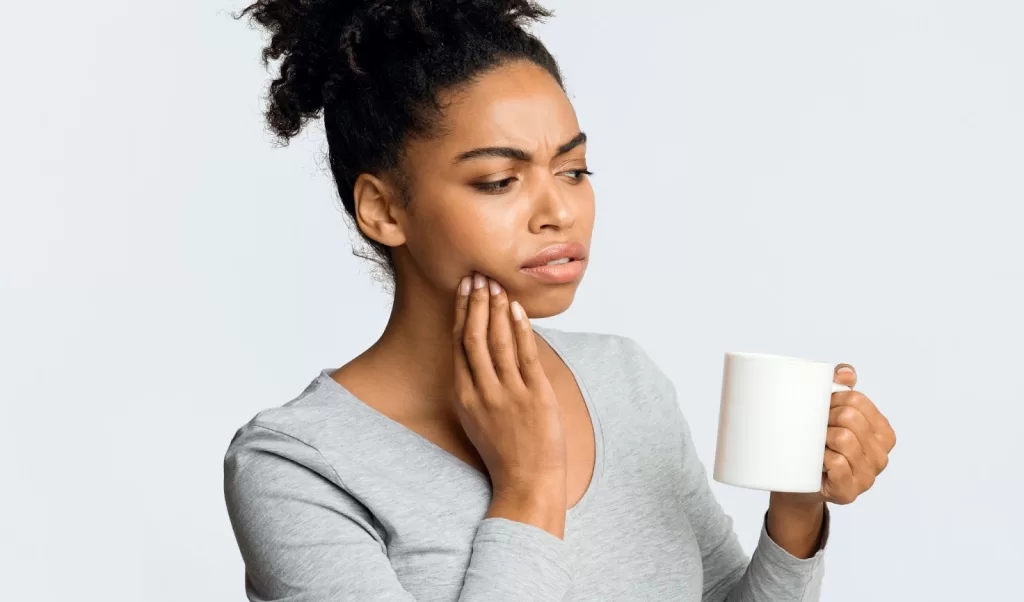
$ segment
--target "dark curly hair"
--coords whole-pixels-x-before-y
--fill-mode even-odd
[[[524,28],[530,23],[551,16],[551,12],[528,0],[260,0],[246,7],[236,18],[248,17],[272,35],[262,54],[264,64],[280,59],[279,76],[270,83],[266,116],[270,128],[282,145],[298,133],[306,122],[323,114],[328,146],[329,162],[343,207],[355,223],[353,186],[360,173],[399,174],[402,146],[410,137],[435,135],[440,125],[439,93],[466,83],[479,74],[514,60],[529,60],[548,71],[563,88],[559,66],[544,45]],[[394,278],[394,264],[389,248],[362,235],[372,253],[355,253],[377,263],[389,278]]]

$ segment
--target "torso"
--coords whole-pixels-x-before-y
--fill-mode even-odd
[[[543,336],[566,363],[550,363],[553,351],[542,344],[542,361],[562,408],[569,448],[569,494],[564,540],[572,551],[573,585],[567,600],[645,600],[700,601],[704,575],[732,575],[745,562],[738,544],[722,546],[717,539],[707,541],[715,550],[716,565],[704,566],[698,539],[722,532],[724,519],[714,504],[686,496],[698,486],[707,487],[697,459],[684,446],[686,431],[674,394],[649,360],[628,340],[611,336],[543,330]],[[284,406],[263,412],[254,419],[255,428],[288,435],[274,452],[299,463],[310,461],[338,493],[319,492],[325,505],[341,507],[365,529],[369,549],[379,545],[403,590],[414,600],[457,601],[472,557],[477,529],[486,516],[493,491],[476,454],[457,423],[438,412],[416,412],[414,403],[387,404],[381,385],[393,385],[388,379],[364,384],[357,393],[325,371],[299,397]],[[692,511],[700,519],[696,533],[687,518]],[[310,583],[310,592],[325,586],[321,583]]]
[[[416,403],[415,396],[396,394],[381,384],[388,381],[382,378],[383,371],[375,370],[372,364],[353,361],[333,373],[331,377],[369,406],[486,475],[487,471],[485,464],[468,438],[452,408],[435,404]],[[595,443],[593,422],[574,376],[564,362],[541,337],[536,337],[542,365],[555,393],[560,410],[567,448],[567,507],[572,507],[583,497],[592,480],[595,458]]]

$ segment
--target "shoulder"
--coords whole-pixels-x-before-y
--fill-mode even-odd
[[[269,477],[267,471],[300,469],[311,470],[332,481],[336,480],[336,475],[319,450],[325,433],[338,431],[359,432],[360,428],[345,429],[346,423],[354,423],[360,419],[346,398],[347,393],[330,378],[326,371],[322,371],[299,395],[281,405],[261,410],[236,430],[228,445],[224,458],[225,477],[249,474],[262,478]]]
[[[639,348],[636,342],[629,338],[620,334],[574,331],[569,331],[533,324],[533,330],[547,341],[560,352],[576,354],[583,353],[601,353],[611,351],[627,351],[631,352]]]
[[[581,389],[594,403],[605,435],[632,442],[638,447],[642,446],[653,454],[656,447],[665,450],[668,457],[679,458],[681,441],[689,438],[688,426],[683,416],[675,387],[670,378],[637,341],[627,336],[586,332],[568,332],[554,329],[534,327],[535,331],[549,343],[576,375]]]
[[[587,332],[573,332],[545,327],[534,326],[535,332],[545,339],[558,354],[573,368],[590,376],[604,375],[637,383],[660,387],[671,386],[671,383],[665,374],[639,343],[630,337],[618,334]]]
[[[601,416],[622,426],[635,424],[648,429],[654,424],[673,427],[678,423],[680,410],[675,389],[671,380],[636,340],[622,335],[587,332],[568,332],[555,329],[535,327],[535,332],[546,340],[573,372],[581,389],[596,405],[596,409]]]
[[[237,534],[251,546],[277,549],[284,530],[293,529],[296,524],[322,520],[315,528],[326,530],[337,527],[337,523],[328,520],[317,509],[327,510],[334,516],[344,516],[357,522],[362,529],[376,538],[370,512],[355,499],[347,479],[344,462],[339,463],[332,452],[340,451],[344,458],[356,454],[351,448],[359,438],[354,434],[367,430],[358,425],[346,426],[342,424],[352,412],[346,406],[340,385],[334,390],[324,379],[334,381],[323,371],[300,395],[280,406],[260,411],[236,431],[223,457],[223,490],[228,512]],[[329,450],[332,444],[327,438],[333,433],[342,443]]]

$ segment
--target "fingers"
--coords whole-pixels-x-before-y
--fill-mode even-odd
[[[876,478],[888,465],[888,455],[895,443],[895,435],[887,420],[869,398],[856,390],[833,393],[826,438],[825,469],[827,474],[822,491],[837,503],[845,504],[854,501],[859,495],[872,487]],[[844,364],[836,368],[835,380],[844,384],[856,383],[856,375],[851,371],[843,371]]]
[[[828,426],[826,440],[826,447],[844,457],[850,468],[858,488],[858,493],[869,489],[873,484],[877,473],[872,468],[857,437],[852,430],[842,427]]]
[[[471,278],[465,276],[460,282],[456,295],[456,302],[453,332],[453,355],[456,396],[462,401],[468,401],[473,392],[473,383],[463,343],[464,330],[469,306],[469,295],[471,288]]]
[[[488,348],[488,328],[490,308],[490,297],[485,277],[475,273],[472,280],[472,289],[469,296],[467,317],[462,338],[462,343],[475,387],[487,398],[495,393],[500,385]]]
[[[545,381],[546,377],[540,364],[534,333],[527,317],[519,302],[512,302],[511,309],[521,377],[528,388],[535,390]]]
[[[889,422],[872,401],[862,393],[856,391],[844,392],[846,391],[832,394],[831,405],[833,409],[844,406],[850,406],[864,415],[868,422],[873,435],[879,442],[882,449],[887,453],[891,451],[895,445],[896,439],[895,434]]]
[[[521,386],[523,382],[518,368],[512,323],[507,295],[501,286],[495,280],[488,280],[488,288],[490,295],[490,308],[488,334],[488,342],[490,355],[499,379],[505,386]]]
[[[501,388],[513,388],[518,385],[537,391],[549,385],[539,359],[535,335],[523,308],[516,301],[510,304],[507,294],[499,284],[478,274],[460,281],[456,305],[456,314],[453,332],[457,391],[465,391],[464,398],[498,399]]]
[[[882,444],[874,434],[866,417],[859,411],[851,406],[841,406],[831,409],[829,417],[829,426],[845,428],[854,433],[866,458],[870,463],[870,467],[876,474],[882,472],[888,464],[888,455],[882,448]]]
[[[841,504],[851,503],[855,499],[857,494],[852,469],[845,456],[830,449],[825,449],[823,467],[827,477],[823,486],[823,492],[830,501]]]

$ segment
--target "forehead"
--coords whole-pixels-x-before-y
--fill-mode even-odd
[[[574,108],[561,87],[547,71],[531,62],[519,61],[492,70],[480,76],[468,86],[441,96],[445,123],[444,134],[438,141],[446,152],[454,155],[471,148],[489,146],[511,146],[530,151],[553,150],[578,134],[580,130]]]

